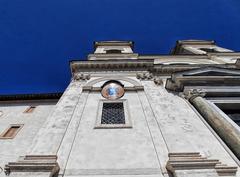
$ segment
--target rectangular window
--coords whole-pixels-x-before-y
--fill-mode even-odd
[[[5,139],[10,139],[14,138],[19,131],[22,127],[24,125],[17,124],[19,125],[14,125],[16,124],[12,125],[9,125],[11,126],[0,135],[0,138]]]
[[[125,124],[125,120],[124,111],[123,103],[103,103],[102,114],[101,120],[101,124]]]
[[[228,110],[226,109],[225,111],[223,108],[223,112],[229,116],[240,128],[240,110],[239,109],[237,110],[230,110],[232,109]]]
[[[30,106],[23,112],[26,113],[32,113],[36,107],[37,106]]]
[[[127,100],[123,100],[123,99],[111,101],[112,100],[107,100],[103,99],[105,100],[100,100],[99,105],[98,111],[97,120],[95,128],[132,128],[129,115],[128,110]]]

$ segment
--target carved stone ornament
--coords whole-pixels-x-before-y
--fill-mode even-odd
[[[186,91],[182,93],[180,93],[180,96],[183,97],[188,100],[192,100],[197,97],[200,96],[200,97],[204,97],[206,94],[206,92],[202,89],[192,89],[187,91]]]
[[[235,63],[238,68],[240,68],[240,58],[237,58],[236,61],[236,63]]]
[[[73,79],[76,81],[83,81],[91,79],[90,78],[90,74],[76,73],[75,75],[74,73]]]
[[[136,75],[137,79],[144,80],[149,80],[153,78],[153,74],[148,72],[144,73],[137,73]]]
[[[159,77],[154,77],[154,83],[159,86],[159,85],[163,85],[163,80]]]

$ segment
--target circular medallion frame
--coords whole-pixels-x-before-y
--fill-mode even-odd
[[[124,95],[125,92],[123,84],[122,84],[119,82],[114,80],[110,80],[105,83],[104,84],[102,87],[101,93],[103,97],[109,100],[116,100],[120,98]]]

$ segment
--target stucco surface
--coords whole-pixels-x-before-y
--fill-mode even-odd
[[[9,162],[13,162],[17,160],[21,156],[26,155],[27,151],[37,133],[46,120],[49,115],[55,107],[57,101],[33,101],[35,102],[27,101],[18,102],[12,103],[14,102],[4,103],[5,102],[0,103],[0,110],[3,111],[3,115],[0,118],[0,134],[8,128],[10,124],[23,124],[23,126],[16,136],[12,139],[0,139],[0,167],[2,167]],[[31,113],[22,113],[31,105],[37,105],[36,109]]]

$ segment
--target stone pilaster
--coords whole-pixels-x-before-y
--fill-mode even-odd
[[[83,106],[81,102],[85,100],[87,95],[83,96],[82,100],[80,100],[82,93],[82,87],[86,82],[89,77],[88,76],[84,77],[81,74],[80,78],[74,78],[58,102],[53,112],[49,116],[44,124],[35,137],[32,144],[29,148],[28,152],[25,157],[16,162],[9,162],[5,168],[6,174],[10,174],[16,176],[31,176],[32,173],[34,177],[36,176],[43,177],[47,176],[54,177],[59,172],[60,168],[57,162],[57,152],[61,149],[61,152],[64,152],[66,160],[69,153],[70,152],[66,152],[66,148],[61,148],[64,137],[69,134],[66,138],[73,137],[76,130],[77,126],[71,126],[71,131],[67,133],[69,125],[72,125],[71,122],[76,122],[77,124],[78,120],[72,120],[77,104]],[[64,166],[66,164],[62,160],[62,158],[60,158],[61,163],[60,164]],[[71,146],[71,142],[67,145]],[[57,168],[57,172],[55,172]]]
[[[51,115],[50,115],[45,123],[39,131],[35,138],[33,143],[29,150],[29,154],[32,155],[56,155],[59,148],[63,139],[68,126],[72,118],[72,116],[79,101],[82,91],[82,85],[85,83],[82,81],[72,81],[67,88],[58,103],[57,103],[56,107]]]

